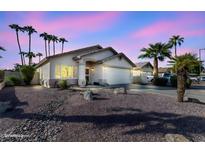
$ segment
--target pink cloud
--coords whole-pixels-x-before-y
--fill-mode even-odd
[[[59,19],[54,20],[50,21],[45,18],[43,12],[37,12],[39,13],[34,12],[29,15],[27,20],[23,23],[25,24],[32,25],[38,30],[42,32],[54,33],[58,33],[64,30],[66,30],[74,35],[76,35],[76,33],[89,32],[95,32],[95,31],[103,29],[108,28],[118,19],[119,19],[120,13],[118,12],[101,12],[93,14],[81,15],[76,15],[60,17]]]
[[[7,44],[14,45],[14,42],[17,47],[17,43],[16,34],[14,31],[10,30],[11,31],[0,31],[0,37],[1,35],[3,39],[0,40],[1,44]],[[19,38],[21,46],[22,45],[26,45],[28,42],[28,37],[25,35],[23,35],[19,34]]]
[[[152,37],[150,38],[156,37],[162,35],[170,35],[179,34],[185,36],[183,37],[199,36],[203,36],[205,33],[205,28],[203,29],[197,29],[193,30],[192,28],[197,24],[205,23],[205,22],[204,18],[198,17],[198,18],[193,15],[188,16],[183,15],[185,16],[181,16],[173,20],[163,20],[157,21],[141,29],[136,30],[133,34],[130,34],[135,38],[147,38]]]

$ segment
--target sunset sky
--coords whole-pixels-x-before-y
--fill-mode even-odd
[[[105,47],[111,46],[119,52],[124,52],[133,62],[146,61],[149,60],[141,60],[137,59],[141,48],[147,47],[149,43],[163,42],[167,42],[172,35],[180,35],[185,38],[185,42],[178,49],[178,53],[182,54],[186,52],[198,53],[199,48],[205,48],[205,12],[0,12],[0,46],[4,47],[7,51],[5,52],[0,52],[0,56],[4,57],[0,59],[0,68],[8,69],[13,67],[13,63],[20,63],[20,58],[16,39],[15,32],[8,27],[9,24],[19,24],[20,26],[31,25],[39,32],[32,36],[32,52],[42,52],[44,55],[44,41],[39,37],[39,33],[46,32],[57,36],[66,38],[69,42],[65,44],[65,51],[84,47],[99,44]],[[20,41],[23,51],[28,51],[28,38],[26,34],[20,33]],[[60,53],[61,49],[60,44],[57,44],[57,53]],[[166,62],[160,63],[161,66],[166,66]],[[203,60],[205,60],[205,50],[203,54]],[[37,63],[38,58],[34,59]]]

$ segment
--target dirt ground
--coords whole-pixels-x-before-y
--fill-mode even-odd
[[[140,93],[136,94],[115,94],[111,91],[102,90],[94,95],[94,100],[89,102],[85,101],[80,91],[63,90],[55,89],[48,89],[37,86],[32,87],[15,87],[5,88],[0,91],[0,102],[9,101],[14,105],[14,109],[5,113],[0,115],[0,141],[94,141],[166,141],[165,136],[167,134],[181,134],[191,141],[205,141],[205,105],[200,103],[192,103],[188,102],[184,103],[177,103],[173,97],[164,96],[157,94]]]

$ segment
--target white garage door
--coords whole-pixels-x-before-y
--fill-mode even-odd
[[[111,85],[118,84],[126,84],[131,83],[131,70],[129,69],[125,69],[115,68],[107,67],[104,69],[104,73],[103,76],[106,82]]]

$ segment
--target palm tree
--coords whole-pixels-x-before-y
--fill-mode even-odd
[[[40,57],[44,55],[42,53],[38,53],[35,55],[39,57],[39,63],[41,59]]]
[[[172,62],[171,60],[170,63],[173,64],[173,68],[176,69],[177,79],[177,101],[179,102],[183,102],[184,100],[184,96],[186,87],[186,83],[188,78],[188,71],[195,66],[199,66],[200,62],[196,56],[189,53],[186,53],[186,54],[172,58]]]
[[[7,51],[2,47],[0,45],[0,50],[5,51]],[[1,59],[3,57],[1,56],[0,56]]]
[[[14,66],[14,71],[19,71],[21,67],[21,65],[17,63],[15,63]]]
[[[50,43],[52,39],[52,35],[48,35],[47,37],[48,43],[48,55],[50,56],[51,55],[50,52]]]
[[[182,46],[180,45],[184,42],[184,38],[179,35],[174,35],[170,38],[169,43],[171,46],[172,48],[174,45],[175,51],[175,58],[177,55],[177,45]]]
[[[47,58],[47,46],[48,34],[45,32],[39,35],[39,36],[43,38],[45,42],[45,54]]]
[[[168,44],[164,43],[157,43],[155,44],[149,44],[149,46],[150,47],[141,49],[142,54],[137,58],[143,58],[141,59],[147,58],[152,59],[153,57],[154,61],[153,62],[154,68],[153,72],[154,78],[157,78],[158,76],[158,60],[163,62],[166,57],[170,58],[171,56],[170,46]]]
[[[53,48],[53,53],[55,56],[55,43],[59,42],[58,41],[58,37],[54,35],[52,35]]]
[[[25,59],[25,55],[28,53],[26,52],[21,51],[19,54],[21,54],[23,58],[23,64],[25,65],[26,64]]]
[[[59,42],[63,43],[62,44],[62,52],[63,54],[64,47],[64,43],[67,42],[69,42],[64,38],[59,38]]]
[[[31,26],[24,26],[23,28],[27,33],[28,31],[29,41],[29,49],[28,53],[32,52],[31,51],[31,36],[33,33],[37,33],[37,31]],[[29,66],[32,62],[29,61]],[[33,60],[31,59],[29,58],[29,60]]]
[[[22,32],[24,32],[24,29],[18,25],[16,24],[12,24],[8,26],[10,27],[10,28],[15,30],[16,34],[17,42],[19,49],[20,54],[21,52],[21,47],[19,39],[19,31]],[[23,58],[21,54],[21,62],[23,66]]]
[[[31,67],[32,62],[32,58],[37,56],[35,54],[34,52],[29,52],[26,54],[26,58],[27,56],[29,60],[29,64]]]

